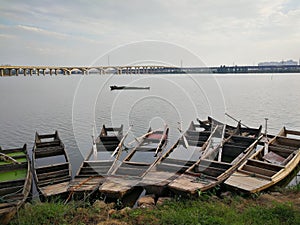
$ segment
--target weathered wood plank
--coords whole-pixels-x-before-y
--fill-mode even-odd
[[[269,177],[271,178],[275,173],[276,175],[276,171],[266,169],[259,167],[257,167],[249,165],[246,164],[243,168],[243,171],[247,171],[255,174],[259,174],[264,176]]]
[[[284,168],[284,166],[276,165],[261,161],[253,159],[248,159],[247,162],[248,165],[250,165],[263,168],[271,170],[276,171],[276,172]]]

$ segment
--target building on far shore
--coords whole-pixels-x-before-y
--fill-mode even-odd
[[[258,63],[258,66],[294,66],[298,65],[298,62],[293,60],[289,60],[285,61],[283,60],[279,62],[262,62]]]

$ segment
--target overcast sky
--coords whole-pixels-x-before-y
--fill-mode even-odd
[[[224,64],[252,65],[262,61],[277,61],[291,59],[298,61],[300,57],[300,0],[220,0],[216,1],[206,0],[118,0],[48,0],[2,0],[0,6],[0,64],[35,65],[90,65],[100,56],[116,48],[127,44],[152,40],[168,43],[191,52],[198,56],[203,63],[210,66]],[[162,53],[172,55],[176,54],[166,48],[156,48],[154,53],[159,57]],[[143,51],[127,48],[129,52],[143,59]],[[178,59],[183,58],[183,65],[192,65],[189,59],[177,54]],[[111,56],[110,58],[111,64],[120,64],[124,62]],[[173,63],[180,64],[180,59]],[[126,57],[123,51],[122,57]]]

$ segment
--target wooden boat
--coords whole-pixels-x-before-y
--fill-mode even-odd
[[[110,89],[113,90],[148,90],[151,88],[149,87],[138,87],[122,86],[117,86],[113,85],[115,86],[110,86]]]
[[[298,139],[285,137],[290,134],[293,135],[300,135],[300,132],[296,131],[289,131],[283,128],[276,137],[272,139],[264,146],[254,154],[250,157],[239,167],[237,171],[230,176],[226,181],[225,184],[230,187],[244,191],[250,193],[255,193],[266,189],[273,186],[284,179],[296,168],[300,161],[300,140]]]
[[[123,136],[123,124],[119,127],[106,127],[103,124],[100,134],[94,142],[91,150],[86,158],[82,163],[79,169],[74,178],[71,182],[69,188],[70,193],[73,197],[74,193],[76,197],[82,197],[97,191],[99,187],[104,181],[106,176],[114,161],[114,158],[111,157],[112,151],[114,151],[118,146],[122,145],[124,139],[127,135]]]
[[[220,184],[230,176],[244,160],[245,160],[253,153],[258,142],[259,138],[235,135],[239,132],[229,135],[229,134],[225,132],[225,125],[221,126],[219,124],[217,129],[223,130],[222,135],[218,131],[210,141],[199,160],[194,164],[184,173],[168,184],[168,188],[175,193],[184,195],[195,196],[204,191],[206,191]]]
[[[197,124],[192,121],[188,129],[179,139],[158,161],[142,180],[139,184],[146,190],[147,194],[154,194],[160,196],[166,194],[167,185],[182,174],[192,165],[197,162],[203,152],[203,150],[207,144],[210,139],[211,135],[211,131],[206,131]]]
[[[30,193],[32,184],[32,174],[30,170],[30,163],[25,144],[23,148],[19,148],[2,150],[0,146],[0,200],[0,224],[7,225],[17,211],[24,203],[28,197]]]
[[[132,149],[123,161],[118,161],[118,156],[116,159],[116,166],[111,169],[110,175],[103,184],[99,187],[99,191],[109,199],[122,199],[128,194],[136,189],[142,190],[138,185],[141,180],[145,175],[157,161],[161,156],[163,149],[166,144],[168,135],[169,128],[165,127],[163,131],[158,130],[154,131],[150,128],[147,133],[143,135],[137,146]]]
[[[257,138],[261,135],[262,127],[261,125],[259,128],[254,128],[242,126],[242,125],[239,121],[238,123],[238,127],[226,124],[225,131],[228,135],[233,134],[243,136],[245,136]],[[204,120],[197,119],[200,125],[200,127],[202,127],[206,130],[211,130],[211,126],[214,124],[215,125],[221,125],[225,124],[209,116],[207,120],[203,121]]]
[[[47,134],[39,135],[36,131],[35,139],[35,143],[33,149],[33,154],[32,158],[33,170],[34,177],[38,192],[39,192],[41,200],[45,200],[52,197],[57,196],[61,196],[67,193],[68,186],[71,179],[71,167],[70,162],[63,143],[59,137],[58,133],[56,130],[54,134]]]

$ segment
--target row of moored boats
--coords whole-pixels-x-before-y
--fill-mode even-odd
[[[195,196],[220,184],[224,184],[229,187],[250,193],[258,192],[271,187],[288,177],[298,166],[300,159],[300,140],[295,136],[300,136],[300,132],[284,128],[275,136],[262,134],[262,127],[254,128],[245,127],[239,123],[235,126],[226,125],[210,117],[204,121],[191,122],[189,127],[171,147],[166,148],[169,130],[167,126],[160,130],[149,129],[146,134],[134,140],[134,145],[128,153],[124,153],[124,141],[128,134],[129,130],[124,134],[122,125],[118,127],[107,127],[103,125],[100,135],[94,140],[92,149],[81,165],[73,180],[71,174],[71,165],[64,145],[57,133],[40,135],[36,133],[35,142],[32,153],[32,164],[27,153],[26,144],[21,148],[2,150],[0,147],[0,220],[1,224],[7,223],[17,210],[26,200],[31,192],[33,176],[40,198],[44,200],[58,196],[67,200],[74,198],[78,199],[95,198],[101,196],[111,200],[122,199],[132,196],[139,196],[144,189],[149,194],[161,196],[171,193],[182,195]]]

